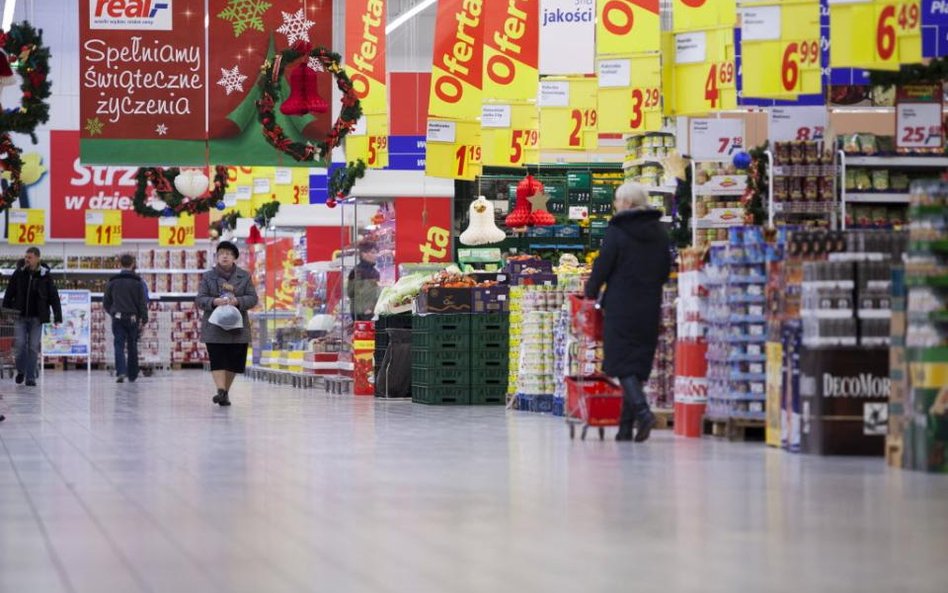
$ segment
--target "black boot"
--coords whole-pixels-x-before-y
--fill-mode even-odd
[[[221,404],[222,399],[226,395],[226,391],[222,389],[218,389],[216,395],[214,395],[212,399],[213,403],[217,404]]]
[[[617,441],[633,441],[633,425],[620,424],[620,427],[615,439]]]
[[[637,428],[634,439],[635,442],[644,442],[649,438],[651,430],[656,426],[657,420],[647,405],[638,409],[636,415],[636,426]]]
[[[223,391],[222,395],[221,395],[218,404],[223,407],[231,406],[231,402],[229,399],[229,394],[227,391]]]

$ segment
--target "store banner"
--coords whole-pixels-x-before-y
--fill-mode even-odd
[[[673,0],[672,7],[672,15],[673,31],[677,33],[684,32],[711,29],[721,27],[734,27],[737,23],[736,0]]]
[[[42,331],[42,357],[67,356],[78,357],[89,356],[91,351],[91,309],[92,303],[90,290],[59,290],[63,321],[59,324],[44,324]]]
[[[529,164],[539,164],[539,114],[534,103],[509,103],[505,104],[484,104],[481,120],[482,162],[484,166],[520,167]]]
[[[347,70],[361,104],[364,114],[388,114],[386,57],[387,46],[385,30],[387,21],[387,0],[349,0],[346,4],[346,25],[345,46],[347,50],[345,61]]]
[[[453,251],[452,224],[452,200],[448,198],[426,198],[400,197],[395,200],[396,229],[395,234],[395,266],[405,263],[419,263],[450,262],[454,260]]]
[[[599,133],[640,133],[660,130],[662,126],[662,75],[660,54],[648,54],[620,55],[601,57],[597,60],[598,80],[598,112],[599,116],[598,129]]]
[[[256,83],[262,67],[279,52],[298,42],[332,48],[332,3],[309,2],[303,5],[297,0],[273,0],[244,7],[230,0],[139,2],[80,0],[80,118],[83,164],[207,166],[208,162],[232,165],[280,165],[288,158],[268,144],[261,131],[256,105],[261,91]],[[296,141],[319,140],[327,134],[334,119],[332,112],[294,116],[285,115],[275,109],[277,122],[288,136]],[[305,59],[285,66],[287,75],[296,67],[310,67],[317,71],[317,93],[331,103],[334,76]],[[279,104],[288,98],[291,91],[286,75],[280,85]]]
[[[296,311],[296,289],[299,283],[298,275],[299,267],[304,262],[297,252],[292,238],[266,239],[265,250],[265,266],[266,274],[265,289],[266,309],[278,311]]]
[[[670,82],[674,90],[674,105],[665,105],[666,115],[698,115],[737,108],[736,82],[737,72],[734,60],[734,30],[728,26],[715,29],[675,34],[672,56],[674,66]]]
[[[540,46],[539,69],[541,75],[569,75],[590,74],[594,73],[595,41],[596,28],[595,17],[595,4],[590,0],[540,0]]]
[[[539,3],[535,0],[511,0],[507,2],[486,3],[484,7],[485,34],[484,39],[484,98],[511,101],[522,101],[535,100],[538,88],[539,72],[538,66],[539,54]]]
[[[595,150],[598,146],[598,83],[596,78],[580,77],[549,77],[542,80],[539,99],[540,111],[540,150]]]
[[[924,57],[941,57],[948,56],[948,3],[944,0],[922,0],[922,49]]]
[[[80,134],[79,130],[63,131],[49,131],[50,156],[49,167],[49,200],[47,240],[85,239],[84,213],[88,210],[117,209],[122,212],[122,234],[125,240],[135,239],[158,240],[158,218],[145,218],[134,213],[132,200],[136,190],[136,167],[88,165],[80,160]],[[207,238],[208,213],[196,216],[195,230],[197,239]]]
[[[898,70],[902,64],[912,64],[922,62],[922,12],[919,0],[906,2],[898,0],[829,0],[830,22],[830,63],[833,68],[864,68],[878,70]],[[852,31],[872,31],[872,35],[853,35]]]
[[[820,16],[820,5],[818,0],[792,0],[785,2],[748,6],[741,9],[741,46],[742,64],[741,71],[743,96],[769,98],[794,98],[802,94],[817,94],[821,92],[823,82]]]
[[[660,51],[661,20],[659,13],[660,0],[597,0],[596,54],[600,56],[605,55]]]
[[[433,60],[428,115],[432,117],[443,117],[474,121],[480,116],[482,99],[484,44],[484,20],[482,0],[439,0],[438,5],[435,30]]]
[[[426,175],[433,177],[467,180],[473,180],[482,173],[481,125],[475,121],[458,121],[443,119],[429,119],[426,140],[426,154],[425,169]]]

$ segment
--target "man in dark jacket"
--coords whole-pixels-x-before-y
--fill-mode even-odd
[[[50,321],[50,310],[52,309],[54,324],[62,323],[62,309],[59,294],[51,278],[49,266],[42,264],[40,250],[35,247],[30,247],[12,275],[3,299],[3,307],[17,310],[21,316],[15,321],[14,344],[17,371],[16,384],[22,384],[25,378],[26,386],[35,386],[41,347],[42,325]]]
[[[648,190],[643,186],[627,182],[616,190],[615,201],[616,213],[610,222],[600,252],[585,288],[586,297],[597,298],[604,283],[606,288],[602,302],[604,310],[604,357],[603,370],[607,375],[619,378],[624,394],[618,440],[634,440],[640,442],[647,439],[656,422],[644,394],[644,386],[650,375],[658,339],[663,286],[669,277],[671,263],[670,240],[660,221],[661,213],[648,207]]]
[[[378,248],[374,242],[364,240],[358,244],[359,262],[350,272],[348,276],[348,286],[347,291],[350,301],[350,305],[354,321],[363,320],[371,320],[374,316],[374,310],[381,290],[379,286],[380,274],[376,266],[378,254]]]
[[[121,272],[111,278],[104,293],[103,306],[105,310],[112,318],[112,330],[114,338],[115,362],[117,382],[122,384],[127,376],[129,382],[136,382],[139,373],[138,354],[138,340],[140,329],[148,322],[148,306],[144,281],[135,272],[135,258],[129,254],[123,254],[120,258]]]

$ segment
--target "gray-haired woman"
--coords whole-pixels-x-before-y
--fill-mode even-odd
[[[235,245],[225,240],[218,244],[216,252],[217,265],[203,274],[196,302],[197,307],[204,311],[201,338],[208,350],[210,365],[217,391],[211,401],[222,406],[230,406],[229,391],[236,375],[244,372],[251,333],[247,311],[257,304],[258,298],[249,273],[235,265],[240,253]],[[226,329],[210,322],[211,315],[218,306],[232,305],[240,311],[243,326],[235,329]]]
[[[621,441],[634,440],[640,442],[647,439],[656,422],[644,394],[644,386],[650,375],[658,339],[663,285],[669,277],[671,261],[669,236],[660,221],[661,212],[648,206],[648,189],[639,184],[625,183],[616,190],[614,206],[616,213],[611,220],[585,290],[586,297],[597,298],[603,285],[607,285],[603,299],[604,317],[604,357],[603,370],[607,375],[619,378],[624,394],[619,433],[616,438]]]

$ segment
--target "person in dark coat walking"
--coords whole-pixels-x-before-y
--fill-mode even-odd
[[[373,319],[375,307],[381,291],[379,286],[380,274],[376,266],[378,255],[378,249],[375,243],[364,239],[358,244],[359,262],[350,272],[348,276],[348,286],[347,291],[354,321]]]
[[[616,438],[621,441],[632,440],[639,442],[646,440],[656,422],[644,394],[644,387],[650,375],[658,340],[663,286],[669,277],[671,264],[670,239],[660,220],[661,212],[648,206],[648,190],[639,184],[625,183],[616,190],[614,206],[616,213],[611,220],[599,254],[585,288],[587,298],[598,298],[604,284],[605,291],[601,301],[604,311],[604,373],[619,379],[624,395],[619,432]]]
[[[115,362],[117,382],[122,384],[127,376],[129,382],[136,382],[139,373],[138,352],[138,342],[141,329],[148,321],[147,294],[143,280],[135,272],[136,260],[131,254],[122,254],[120,258],[121,272],[111,278],[104,293],[103,306],[108,315],[112,316],[112,329],[114,338]]]
[[[55,324],[62,323],[62,309],[59,294],[52,280],[49,266],[41,262],[40,250],[35,247],[30,247],[12,275],[3,298],[3,307],[17,310],[20,316],[15,322],[14,341],[15,356],[17,372],[16,383],[21,384],[25,380],[27,386],[36,386],[36,377],[41,348],[42,325],[50,322],[52,309],[52,318]]]

